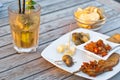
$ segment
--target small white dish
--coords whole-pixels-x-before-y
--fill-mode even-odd
[[[115,47],[119,45],[119,44],[114,43],[106,40],[98,36],[94,36],[96,37],[92,38],[87,42],[81,45],[76,46],[76,48],[83,51],[90,56],[98,60],[102,59],[105,60],[116,51],[120,48],[120,47],[119,47],[113,50],[112,50],[112,49],[115,48]],[[107,44],[111,46],[111,48],[113,48],[111,49],[112,51],[109,51],[106,56],[103,57],[94,53],[87,50],[85,50],[84,46],[91,42],[91,41],[96,42],[99,40],[101,39],[105,45]]]

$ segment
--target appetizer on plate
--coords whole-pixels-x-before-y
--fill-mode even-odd
[[[77,22],[78,26],[83,28],[92,29],[100,28],[101,25],[105,23],[105,18],[104,13],[102,9],[94,6],[90,6],[83,9],[81,8],[79,8],[74,12],[75,19]]]
[[[89,34],[87,33],[79,32],[81,33],[75,32],[73,33],[72,34],[72,41],[73,41],[75,45],[79,45],[84,43],[90,40]]]
[[[109,38],[107,40],[112,42],[119,43],[120,43],[120,34],[118,33],[117,33],[113,35]]]
[[[94,42],[92,41],[84,46],[85,49],[89,51],[94,53],[95,54],[99,55],[103,57],[107,55],[107,53],[111,50],[111,46],[108,44],[106,44],[102,41],[104,40],[99,39],[98,41]]]
[[[75,75],[87,78],[91,80],[95,79],[96,80],[107,80],[114,76],[115,75],[120,71],[120,64],[118,64],[119,60],[120,53],[120,51],[116,51],[116,53],[119,53],[119,54],[116,54],[110,53],[111,51],[105,56],[101,57],[103,56],[96,55],[96,54],[91,52],[87,50],[85,50],[84,46],[91,42],[91,41],[96,42],[99,40],[101,41],[96,44],[100,43],[98,44],[103,45],[105,45],[105,49],[107,48],[108,50],[110,49],[108,45],[106,44],[109,44],[110,45],[112,49],[119,44],[113,43],[109,41],[105,40],[110,37],[109,36],[102,34],[86,29],[85,29],[79,28],[81,29],[77,29],[69,33],[64,35],[52,43],[46,48],[45,48],[41,54],[44,59],[45,57],[45,59],[59,68],[71,73],[72,73],[79,69],[80,72],[75,74]],[[72,41],[72,37],[70,37],[70,33],[80,33],[83,32],[86,34],[90,34],[89,35],[88,41],[79,45],[74,45],[74,43],[72,42],[68,44],[66,44],[70,41]],[[71,51],[75,52],[75,54],[71,55]],[[103,43],[101,43],[102,41],[100,40],[103,40]],[[103,48],[104,47],[102,45],[101,48]],[[108,72],[106,74],[106,71],[110,71]],[[64,53],[69,52],[66,54]],[[103,49],[103,50],[101,52],[105,50]],[[95,50],[96,52],[98,51],[96,50]],[[100,73],[104,73],[105,74],[103,74]],[[98,74],[102,74],[101,75],[100,75]],[[92,77],[95,76],[97,77]],[[80,38],[82,38],[81,36]],[[72,48],[73,46],[73,50]],[[97,61],[94,61],[95,60]],[[86,75],[87,74],[89,75]]]
[[[75,73],[79,72],[80,71],[81,71],[89,75],[90,76],[94,77],[98,75],[107,71],[112,71],[113,67],[117,65],[119,61],[120,57],[120,55],[116,53],[112,54],[107,60],[103,60],[95,61],[97,60],[88,62],[83,62],[83,64],[78,71],[74,72]]]

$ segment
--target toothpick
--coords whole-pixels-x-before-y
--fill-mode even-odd
[[[82,70],[76,70],[78,71],[74,71],[73,74],[80,72]]]
[[[71,30],[71,23],[69,27],[69,33],[70,31],[69,36],[68,45],[68,49],[70,49],[71,45],[70,46],[70,42]]]

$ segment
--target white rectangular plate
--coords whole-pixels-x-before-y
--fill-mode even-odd
[[[55,61],[60,60],[61,60],[63,55],[62,53],[58,53],[56,50],[57,46],[63,44],[68,43],[70,33],[69,33],[68,33],[64,35],[50,44],[49,46],[45,48],[41,54],[44,59],[45,59],[59,68],[60,68],[68,72],[72,73],[80,68],[83,62],[88,62],[96,59],[91,57],[87,55],[86,54],[86,53],[82,51],[77,49],[75,55],[74,54],[73,58],[76,62],[72,67],[68,67],[65,65],[59,65],[55,63]],[[112,71],[106,72],[99,75],[95,77],[91,77],[86,74],[82,72],[79,72],[74,75],[76,75],[90,79],[99,80],[106,80],[112,77],[120,71],[120,63],[118,63],[113,69]],[[93,38],[97,36],[102,37],[100,38],[106,39],[110,37],[96,32],[95,32],[85,29],[77,29],[71,32],[71,33],[76,32],[80,32],[89,33],[91,38]],[[120,53],[120,51],[116,51],[119,53]]]

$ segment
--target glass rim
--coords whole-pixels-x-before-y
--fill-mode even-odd
[[[15,12],[11,9],[11,6],[19,4],[17,3],[19,2],[15,2],[11,3],[8,7],[8,12],[15,14],[20,14]],[[38,12],[42,9],[41,8],[40,4],[36,3],[35,5],[40,6],[36,8],[38,9],[34,12]]]

